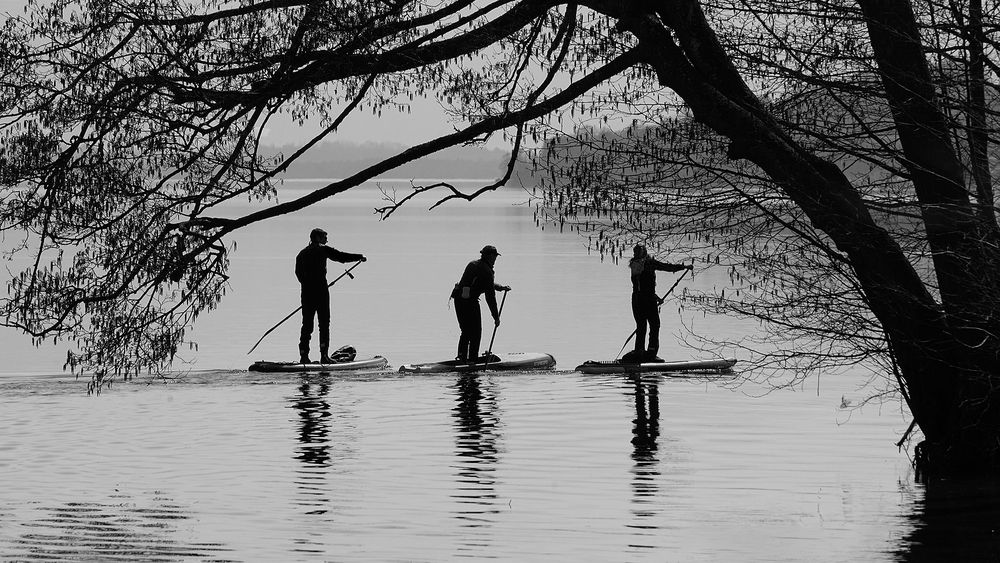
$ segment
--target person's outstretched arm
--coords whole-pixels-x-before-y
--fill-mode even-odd
[[[344,252],[340,251],[335,248],[327,246],[324,247],[328,259],[343,263],[359,261],[366,261],[366,257],[364,255],[360,254]]]
[[[693,269],[693,265],[676,264],[672,263],[662,262],[650,257],[649,260],[655,270],[673,272],[681,271],[686,269],[690,270]]]

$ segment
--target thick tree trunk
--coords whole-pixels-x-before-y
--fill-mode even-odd
[[[869,34],[882,78],[887,102],[892,110],[903,153],[902,163],[908,170],[919,202],[939,284],[942,302],[957,336],[972,350],[985,340],[1000,334],[1000,319],[993,315],[1000,271],[996,247],[983,243],[992,239],[992,229],[979,218],[969,199],[962,165],[951,143],[947,119],[940,107],[921,44],[914,16],[908,0],[866,0],[861,3],[869,28]]]
[[[972,173],[976,187],[978,217],[985,227],[989,229],[994,242],[1000,240],[1000,230],[995,213],[995,199],[989,162],[985,84],[985,62],[986,58],[984,50],[985,34],[983,27],[983,11],[982,0],[970,0],[967,38],[969,58],[969,67],[967,73],[967,131]]]
[[[965,468],[980,470],[993,466],[999,457],[1000,418],[991,405],[997,364],[1000,315],[993,314],[998,293],[996,249],[983,245],[986,236],[965,191],[961,167],[947,139],[946,124],[934,101],[928,70],[915,68],[922,55],[918,45],[893,45],[888,37],[875,40],[877,53],[893,60],[893,73],[905,74],[887,95],[897,115],[897,126],[921,206],[943,300],[939,305],[892,236],[874,222],[858,192],[838,167],[809,153],[787,135],[751,93],[728,60],[695,0],[679,0],[657,3],[659,13],[617,12],[623,26],[638,38],[646,63],[655,69],[662,83],[685,99],[697,119],[731,140],[730,157],[748,159],[764,170],[807,215],[815,226],[827,233],[852,266],[864,291],[864,297],[887,333],[906,386],[912,412],[926,438],[920,458],[936,471]],[[879,3],[872,16],[874,33],[893,34],[908,14],[895,3]],[[919,100],[905,93],[920,92]]]
[[[954,339],[959,357],[953,360],[955,388],[944,437],[929,433],[918,455],[924,467],[943,472],[948,466],[965,467],[996,464],[999,456],[1000,416],[992,405],[999,378],[997,340],[1000,335],[1000,321],[996,300],[1000,291],[1000,267],[992,205],[986,217],[972,206],[965,183],[963,169],[950,139],[947,119],[940,107],[921,44],[915,18],[908,0],[862,0],[861,5],[869,27],[869,34],[882,77],[887,100],[892,110],[903,151],[903,163],[909,171],[920,205],[938,279],[942,303],[951,332],[940,336]]]

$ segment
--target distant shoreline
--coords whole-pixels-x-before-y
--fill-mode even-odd
[[[437,182],[460,183],[491,183],[496,182],[499,178],[419,178],[397,177],[381,178],[366,179],[363,183],[382,182]],[[325,182],[335,182],[344,180],[344,178],[333,178],[317,177],[315,178],[305,177],[282,178],[280,181],[286,183]]]
[[[485,178],[492,182],[503,175],[510,157],[509,151],[493,148],[460,146],[446,149],[400,165],[391,171],[392,178],[378,179],[374,181],[409,181],[411,176],[415,181],[439,181],[438,178],[449,176],[474,181]],[[294,161],[285,172],[285,182],[294,178],[301,181],[316,179],[332,179],[345,178],[407,150],[406,146],[393,143],[373,143],[325,142],[313,147]],[[292,154],[300,147],[286,145],[263,147],[262,155]]]

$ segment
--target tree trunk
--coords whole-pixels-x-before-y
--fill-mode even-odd
[[[943,299],[939,305],[891,234],[875,223],[859,194],[839,168],[811,154],[788,136],[755,98],[732,66],[718,63],[728,59],[695,1],[661,2],[658,15],[619,14],[624,27],[637,36],[646,63],[655,69],[661,82],[682,97],[699,120],[731,140],[730,157],[750,160],[766,172],[847,257],[862,287],[867,302],[887,333],[909,397],[911,411],[926,438],[919,455],[926,468],[939,472],[987,469],[997,463],[1000,417],[991,405],[997,364],[1000,315],[993,315],[997,286],[996,249],[984,246],[986,235],[965,190],[961,165],[948,141],[947,125],[934,97],[934,89],[917,40],[915,22],[906,2],[865,3],[875,50],[886,79],[886,87],[921,208]],[[899,41],[899,33],[907,34],[909,41]]]
[[[940,335],[942,343],[951,338],[956,356],[951,362],[955,389],[947,406],[944,437],[924,431],[927,439],[917,455],[924,467],[940,472],[952,464],[957,468],[997,463],[1000,432],[1000,417],[992,404],[998,379],[998,337],[1000,329],[996,306],[1000,260],[997,251],[992,203],[986,218],[970,204],[962,167],[954,147],[950,145],[947,119],[940,107],[921,44],[914,14],[908,0],[865,0],[860,3],[866,18],[873,47],[903,149],[904,163],[910,174],[919,201],[939,283],[942,303],[950,331]]]
[[[970,0],[967,37],[969,57],[969,68],[967,72],[967,132],[971,163],[971,168],[976,187],[978,215],[984,226],[989,229],[994,241],[1000,240],[1000,231],[994,211],[995,203],[988,153],[989,139],[987,129],[985,85],[985,55],[984,51],[985,35],[983,27],[983,9],[981,0]]]

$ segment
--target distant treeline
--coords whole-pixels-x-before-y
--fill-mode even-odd
[[[510,152],[500,148],[488,149],[477,147],[454,147],[404,165],[382,176],[384,177],[450,179],[463,178],[494,179],[501,177]],[[372,143],[329,142],[319,144],[297,160],[289,169],[286,177],[297,178],[343,178],[405,150],[405,145],[390,143]],[[289,156],[297,149],[298,145],[270,146],[271,151]]]

